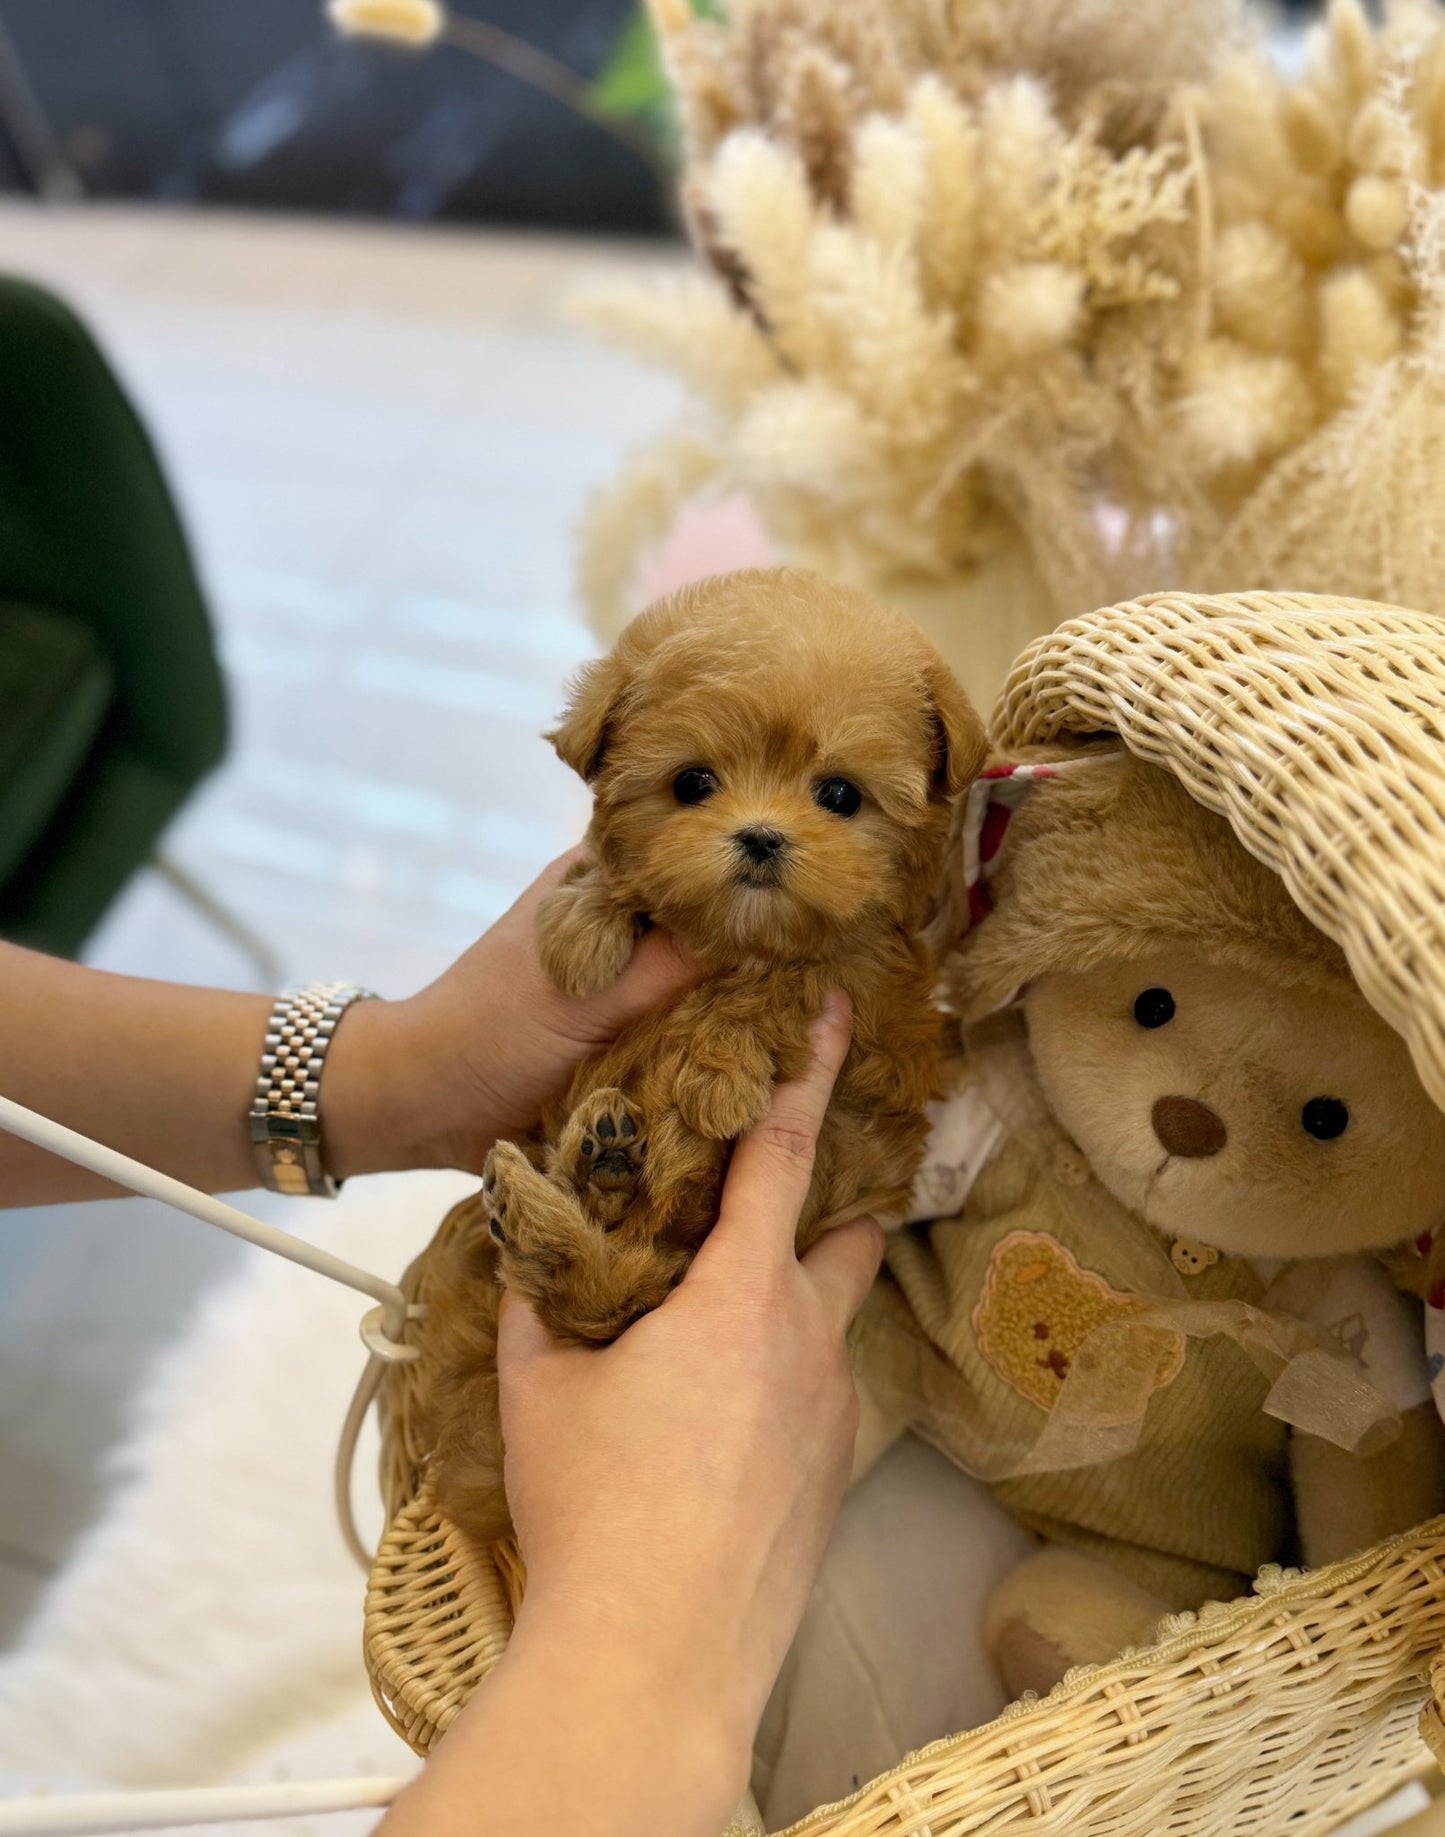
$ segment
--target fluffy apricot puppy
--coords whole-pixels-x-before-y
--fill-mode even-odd
[[[639,615],[610,655],[583,670],[553,744],[595,793],[586,856],[539,911],[539,946],[546,971],[566,994],[594,993],[618,977],[646,923],[668,926],[701,962],[703,980],[669,1009],[646,1016],[579,1072],[535,1144],[498,1143],[485,1170],[482,1194],[456,1210],[427,1254],[425,1342],[437,1502],[458,1527],[487,1539],[506,1529],[493,1363],[499,1284],[529,1297],[554,1335],[603,1344],[668,1295],[712,1224],[733,1140],[763,1116],[773,1082],[797,1076],[806,1061],[808,1025],[833,987],[852,999],[854,1037],[820,1140],[798,1245],[852,1216],[901,1212],[925,1135],[924,1106],[936,1082],[941,1029],[932,999],[935,963],[922,935],[937,897],[952,800],[975,777],[983,758],[982,726],[943,662],[917,627],[858,595],[800,571],[741,572],[691,588]]]

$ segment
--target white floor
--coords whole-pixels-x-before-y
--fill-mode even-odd
[[[572,602],[570,531],[589,492],[677,407],[672,386],[599,347],[560,317],[568,290],[607,264],[665,264],[666,251],[544,239],[119,210],[55,213],[0,207],[0,262],[56,288],[89,318],[153,430],[191,529],[232,688],[234,732],[230,759],[173,827],[168,852],[274,942],[290,979],[341,975],[398,995],[432,977],[580,829],[586,799],[539,738],[570,671],[592,648]],[[0,1638],[3,1642],[103,1496],[105,1462],[136,1375],[240,1248],[139,1201],[0,1215]],[[243,986],[249,966],[153,876],[142,876],[109,916],[88,954],[109,969]]]

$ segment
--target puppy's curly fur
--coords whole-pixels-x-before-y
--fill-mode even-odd
[[[936,964],[922,936],[937,895],[951,802],[982,766],[983,728],[941,659],[917,628],[858,595],[802,572],[776,570],[719,577],[648,609],[579,680],[553,744],[595,792],[587,854],[539,911],[541,960],[563,992],[582,997],[615,981],[649,920],[670,928],[700,960],[705,977],[669,1009],[646,1016],[579,1072],[536,1143],[495,1147],[478,1197],[457,1210],[428,1255],[425,1351],[430,1368],[431,1440],[438,1504],[459,1528],[487,1540],[506,1530],[494,1367],[498,1282],[530,1298],[552,1333],[582,1343],[605,1343],[669,1294],[712,1223],[733,1140],[763,1117],[774,1081],[798,1076],[807,1061],[807,1029],[831,987],[851,997],[855,1035],[822,1132],[798,1244],[851,1216],[901,1210],[925,1135],[924,1108],[937,1076],[940,1036],[932,992]]]

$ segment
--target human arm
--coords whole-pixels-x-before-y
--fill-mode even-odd
[[[716,1226],[676,1292],[603,1351],[553,1345],[524,1304],[505,1303],[499,1357],[508,1496],[529,1573],[526,1595],[508,1651],[382,1826],[382,1837],[717,1837],[745,1787],[754,1728],[806,1603],[846,1483],[857,1416],[844,1335],[879,1266],[883,1234],[868,1220],[829,1233],[799,1261],[792,1248],[819,1125],[847,1045],[846,1019],[836,1010],[814,1028],[815,1061],[798,1083],[777,1090],[767,1117],[736,1150]]]
[[[536,905],[565,872],[570,856],[552,864],[507,913],[431,986],[404,1000],[357,1002],[340,1020],[324,1067],[321,1112],[328,1164],[337,1176],[429,1166],[455,1166],[479,1172],[493,1140],[528,1128],[579,1061],[609,1042],[628,1021],[685,988],[693,972],[665,932],[648,933],[615,986],[585,1001],[566,1000],[549,984],[538,962],[533,933]],[[0,1093],[206,1191],[239,1190],[257,1183],[246,1124],[272,998],[114,975],[0,943]],[[117,1188],[0,1131],[0,1206],[109,1195]]]

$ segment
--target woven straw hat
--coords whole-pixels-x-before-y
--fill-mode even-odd
[[[1246,849],[1275,871],[1306,916],[1341,947],[1364,996],[1408,1043],[1421,1081],[1438,1106],[1445,1108],[1445,620],[1382,605],[1305,595],[1253,594],[1207,597],[1160,594],[1071,620],[1027,648],[1011,671],[995,711],[993,739],[1001,749],[1105,731],[1117,733],[1134,753],[1173,772],[1197,801],[1225,817]]]
[[[1246,848],[1277,872],[1306,917],[1341,947],[1365,997],[1408,1042],[1424,1086],[1445,1109],[1445,621],[1381,605],[1304,595],[1156,596],[1073,619],[1026,650],[1010,674],[993,719],[999,749],[1106,733],[1175,775],[1199,802],[1224,816]],[[1071,1675],[1048,1697],[906,1758],[841,1805],[820,1808],[790,1829],[790,1837],[920,1837],[927,1832],[1028,1837],[1316,1837],[1389,1791],[1428,1760],[1415,1726],[1445,1756],[1445,1725],[1423,1679],[1433,1658],[1445,1693],[1445,1517],[1356,1558],[1307,1574],[1262,1577],[1257,1596],[1180,1618],[1156,1646]],[[387,1370],[383,1393],[383,1482],[389,1525],[371,1572],[364,1645],[376,1699],[396,1729],[425,1753],[503,1651],[524,1577],[514,1544],[473,1548],[435,1511],[415,1427],[426,1378],[425,1321],[410,1324],[424,1357]],[[411,1298],[425,1302],[425,1259],[408,1276]]]

